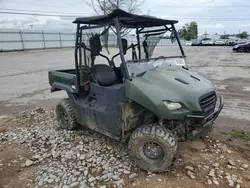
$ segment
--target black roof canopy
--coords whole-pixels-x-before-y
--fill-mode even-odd
[[[120,9],[115,9],[114,11],[107,15],[97,16],[86,17],[82,17],[76,18],[76,19],[73,23],[87,24],[94,25],[100,25],[109,24],[114,25],[114,17],[118,17],[120,25],[124,27],[130,28],[147,27],[154,27],[178,23],[178,21],[174,20],[167,20],[145,15],[137,15],[129,13]]]

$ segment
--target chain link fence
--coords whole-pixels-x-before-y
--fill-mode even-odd
[[[37,49],[44,49],[59,48],[74,47],[75,43],[75,33],[71,32],[53,32],[43,31],[27,30],[23,30],[4,29],[0,30],[0,52],[9,51],[19,51]],[[108,44],[111,46],[116,46],[117,43],[115,34],[112,34],[109,35],[109,40]],[[127,35],[125,38],[127,39],[129,44],[134,43],[135,45],[136,41],[136,37],[133,35]],[[160,46],[173,45],[169,39],[162,39],[159,43]],[[88,38],[85,36],[83,36],[83,40]],[[180,42],[184,43],[184,41]],[[82,34],[85,35],[87,34]]]

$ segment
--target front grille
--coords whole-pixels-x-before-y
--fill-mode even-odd
[[[203,112],[203,115],[208,115],[212,113],[213,112],[214,112],[216,104],[217,98],[216,94],[214,93],[216,92],[213,92],[209,93],[201,97],[199,101],[201,108]]]

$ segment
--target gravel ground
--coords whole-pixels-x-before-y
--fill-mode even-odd
[[[214,140],[208,137],[202,140],[197,140],[184,143],[181,146],[181,152],[178,160],[170,172],[156,174],[148,173],[137,168],[130,156],[126,146],[99,134],[83,128],[75,131],[67,131],[59,129],[53,111],[40,108],[8,119],[1,125],[0,134],[0,140],[1,144],[0,149],[0,187],[52,187],[62,188],[75,187],[79,188],[96,187],[106,188],[111,187],[206,187],[209,186],[213,187],[249,187],[250,185],[250,150],[240,150],[237,148],[231,147],[218,140]],[[14,150],[18,149],[22,150],[26,149],[29,155],[24,154],[18,155],[6,162],[13,153],[4,153],[6,147],[14,146]]]
[[[134,178],[136,174],[131,173],[132,168],[135,169],[129,157],[126,147],[112,140],[106,138],[96,133],[91,133],[86,130],[78,130],[77,132],[61,130],[57,128],[57,124],[54,118],[53,112],[46,111],[42,109],[38,109],[27,114],[24,114],[8,121],[7,124],[17,124],[17,120],[19,123],[15,126],[25,123],[27,127],[20,127],[0,134],[0,140],[4,145],[5,143],[22,145],[26,146],[32,154],[31,158],[24,160],[20,167],[25,168],[34,165],[40,165],[35,174],[35,178],[34,182],[37,187],[54,187],[54,185],[65,188],[68,187],[105,187],[111,183],[117,187],[124,185],[123,174],[127,174],[130,178]]]

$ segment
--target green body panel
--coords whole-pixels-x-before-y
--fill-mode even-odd
[[[70,69],[66,70],[59,70],[49,71],[48,78],[49,76],[49,83],[51,86],[51,90],[52,92],[60,90],[64,90],[69,93],[74,93],[76,92],[75,88],[76,82],[76,77],[74,73],[74,70]]]
[[[133,78],[132,81],[126,80],[126,96],[130,99],[134,101],[155,113],[155,115],[162,119],[183,119],[186,115],[191,114],[194,112],[200,112],[202,111],[200,107],[199,102],[200,97],[210,92],[214,91],[214,87],[210,81],[190,71],[184,69],[180,67],[169,66],[164,68],[158,68],[148,71],[142,76]],[[168,109],[163,102],[164,100],[175,102],[180,102],[185,107],[178,110],[172,111],[168,110]],[[187,84],[181,82],[176,80],[176,78],[186,82]]]

